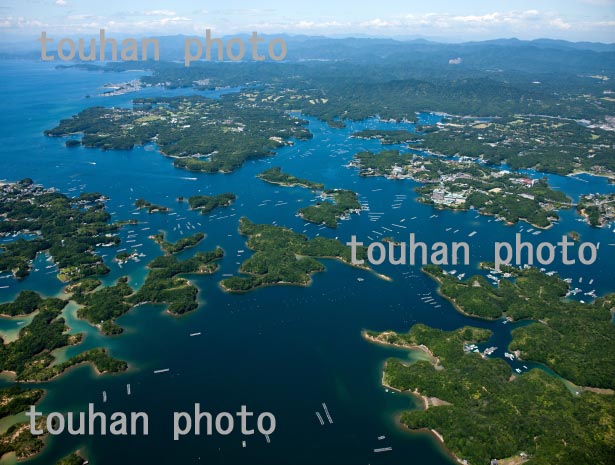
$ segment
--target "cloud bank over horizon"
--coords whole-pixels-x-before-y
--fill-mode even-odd
[[[335,36],[348,36],[357,35],[398,38],[423,37],[454,41],[482,40],[510,37],[525,39],[547,38],[581,41],[615,42],[615,0],[515,1],[502,0],[496,5],[491,2],[477,1],[461,5],[452,1],[412,5],[407,2],[389,1],[355,9],[347,0],[331,5],[321,0],[315,0],[308,5],[290,5],[279,0],[271,0],[257,4],[244,1],[233,2],[234,7],[202,9],[203,3],[184,0],[169,2],[139,0],[131,2],[108,0],[103,5],[93,0],[34,0],[29,4],[12,0],[0,5],[0,41],[21,40],[39,36],[44,29],[50,35],[93,35],[103,28],[109,33],[135,36],[183,34],[190,35],[202,35],[207,28],[219,35],[243,33],[254,31],[265,34],[297,34]]]

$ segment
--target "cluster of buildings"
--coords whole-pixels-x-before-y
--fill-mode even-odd
[[[452,206],[461,205],[465,204],[466,198],[466,193],[449,192],[444,187],[439,187],[432,192],[432,196],[431,198],[434,203],[443,205]]]

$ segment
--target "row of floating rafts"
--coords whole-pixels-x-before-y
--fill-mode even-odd
[[[333,420],[328,409],[327,405],[323,401],[322,405],[324,413],[329,423],[329,424],[333,424]],[[325,424],[323,417],[319,411],[315,411],[315,414],[321,426],[324,426]]]
[[[391,208],[393,209],[397,209],[401,208],[402,205],[404,200],[406,200],[407,196],[408,195],[402,194],[396,194],[394,203],[391,204]]]

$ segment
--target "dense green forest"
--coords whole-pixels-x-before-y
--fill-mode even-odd
[[[83,306],[77,312],[78,317],[86,320],[100,329],[105,334],[110,335],[122,333],[122,328],[115,323],[115,319],[119,318],[132,307],[124,300],[134,292],[128,284],[127,278],[125,277],[119,279],[115,285],[102,287],[96,290],[91,289],[88,284],[84,287],[76,286],[73,289],[72,301],[73,300]]]
[[[43,300],[39,294],[30,290],[22,290],[12,302],[0,304],[0,315],[16,316],[17,315],[26,315],[31,313],[38,309],[43,304]]]
[[[180,260],[170,253],[164,256],[157,257],[148,264],[149,271],[141,288],[136,292],[129,286],[127,277],[119,278],[115,285],[98,288],[99,282],[88,280],[71,286],[72,299],[83,306],[78,311],[77,315],[99,328],[104,334],[111,335],[119,334],[124,330],[116,323],[116,319],[123,315],[136,305],[144,303],[163,303],[168,305],[167,310],[171,314],[180,315],[194,310],[198,307],[197,300],[198,289],[179,274],[210,274],[215,272],[219,266],[215,262],[224,256],[221,247],[209,252],[198,252],[192,257],[184,260]],[[191,238],[188,238],[191,242],[197,238],[200,232]]]
[[[163,251],[167,254],[175,254],[187,249],[195,246],[205,238],[205,234],[201,232],[198,232],[190,236],[183,238],[179,239],[175,244],[164,240],[164,232],[160,232],[152,237],[160,246]]]
[[[75,133],[83,133],[82,144],[87,147],[97,147],[103,149],[132,149],[134,145],[141,145],[154,141],[165,155],[173,157],[176,166],[184,169],[211,173],[232,171],[240,167],[245,161],[275,154],[271,150],[290,144],[290,138],[303,139],[311,137],[302,120],[289,115],[269,102],[243,95],[227,94],[216,101],[199,96],[162,98],[145,98],[135,99],[133,109],[94,107],[86,109],[69,119],[62,120],[57,127],[44,132],[49,136],[64,136]]]
[[[305,179],[299,178],[281,171],[281,167],[277,166],[268,169],[256,176],[264,181],[278,185],[290,187],[297,186],[315,190],[320,190],[324,189],[324,184],[315,182]]]
[[[225,193],[212,196],[201,195],[189,197],[188,201],[191,209],[196,209],[200,210],[202,214],[207,214],[220,207],[228,207],[235,201],[236,197],[233,193]]]
[[[471,53],[476,60],[474,65],[451,66],[442,55],[437,62],[425,61],[404,66],[395,56],[379,57],[375,62],[364,57],[355,61],[270,64],[266,63],[196,63],[188,69],[173,63],[146,63],[153,74],[140,78],[145,86],[162,85],[169,87],[191,87],[195,89],[235,86],[237,90],[214,101],[199,97],[135,99],[133,110],[90,108],[45,133],[56,137],[83,132],[82,145],[106,148],[127,148],[155,140],[162,152],[175,158],[176,166],[197,171],[213,172],[234,170],[250,159],[273,154],[272,150],[298,139],[311,137],[302,122],[286,112],[297,112],[318,118],[335,128],[345,127],[345,121],[376,117],[386,120],[414,122],[419,112],[440,112],[448,115],[442,125],[419,127],[417,134],[406,130],[367,130],[354,133],[355,137],[379,138],[385,145],[411,142],[413,146],[449,155],[458,154],[482,158],[492,164],[506,163],[513,168],[533,168],[550,173],[567,174],[581,169],[615,177],[615,165],[610,154],[615,140],[607,116],[615,114],[615,101],[606,94],[613,91],[610,84],[579,72],[543,70],[538,74],[512,66],[497,72],[475,53],[478,47],[464,48],[464,54]],[[529,48],[521,61],[531,69],[542,68],[537,64],[553,55],[575,54],[575,65],[587,59],[595,65],[601,62],[599,56],[612,61],[613,53],[559,51]],[[487,48],[489,61],[501,63],[501,57],[493,51],[500,48],[504,54],[519,48],[493,44]],[[106,71],[123,70],[122,64],[109,64]]]
[[[86,463],[86,460],[83,458],[77,453],[74,452],[59,460],[55,465],[82,465]]]
[[[534,465],[563,465],[573,463],[609,465],[615,455],[615,444],[611,438],[615,420],[615,401],[613,396],[584,391],[575,396],[563,382],[539,369],[534,369],[520,375],[513,375],[510,366],[500,358],[482,358],[479,354],[463,351],[464,344],[486,341],[490,335],[489,330],[467,327],[448,332],[416,323],[407,334],[367,332],[368,337],[382,343],[413,347],[420,346],[427,347],[436,359],[436,365],[424,359],[409,364],[397,359],[389,359],[386,364],[383,383],[403,391],[411,391],[426,397],[441,399],[447,404],[402,413],[400,422],[412,429],[433,429],[443,436],[446,447],[458,457],[472,464],[488,464],[493,459],[501,459],[526,454]]]
[[[41,389],[26,389],[14,384],[13,386],[7,387],[0,389],[0,419],[21,413],[27,410],[31,405],[35,405],[43,396],[45,392]]]
[[[0,226],[3,233],[14,233],[31,232],[37,235],[35,239],[26,240],[22,238],[3,244],[0,248],[0,271],[12,271],[17,278],[24,278],[29,274],[32,262],[37,253],[45,251],[50,254],[59,269],[58,278],[64,282],[75,281],[84,277],[109,273],[109,269],[104,264],[100,256],[93,253],[97,246],[118,244],[120,240],[114,234],[119,230],[119,225],[110,223],[111,216],[105,211],[104,196],[97,193],[84,193],[75,198],[70,198],[53,190],[34,185],[31,180],[24,180],[17,183],[4,185],[0,190],[0,215],[6,215]]]
[[[138,209],[146,209],[150,213],[154,213],[159,212],[164,213],[170,211],[170,208],[163,206],[154,204],[144,199],[137,199],[135,202],[135,207]]]
[[[556,275],[549,276],[534,268],[520,270],[508,268],[512,279],[501,278],[497,287],[492,286],[484,276],[477,275],[463,281],[445,273],[438,266],[428,265],[422,269],[440,284],[440,293],[465,314],[486,319],[509,317],[515,320],[529,319],[535,322],[513,329],[512,334],[513,338],[510,344],[510,350],[520,350],[522,358],[544,363],[563,377],[578,385],[605,388],[615,388],[615,329],[611,321],[612,315],[611,311],[615,306],[615,294],[600,298],[589,305],[564,299],[569,285]]]
[[[458,155],[481,158],[493,165],[507,164],[511,169],[534,168],[540,171],[565,175],[577,171],[590,171],[599,174],[615,173],[615,162],[612,156],[613,145],[615,141],[615,133],[596,127],[590,127],[568,119],[513,115],[484,122],[471,119],[451,118],[442,127],[424,134],[416,147],[423,148],[439,154]]]
[[[195,310],[198,306],[197,299],[198,289],[184,278],[177,276],[181,274],[212,274],[218,269],[217,260],[221,259],[225,253],[219,247],[212,251],[206,252],[197,252],[193,257],[183,260],[179,260],[175,256],[169,255],[157,257],[148,264],[149,272],[143,285],[137,292],[125,299],[133,305],[146,302],[168,304],[167,311],[172,314],[179,315]]]
[[[0,434],[0,458],[5,454],[13,452],[18,460],[25,460],[39,453],[44,448],[44,437],[32,435],[28,423],[16,423],[8,428],[4,433]],[[40,417],[37,422],[37,427],[40,428],[44,425],[45,418]]]
[[[333,228],[337,228],[339,219],[349,214],[357,211],[361,209],[357,194],[353,191],[341,189],[330,189],[323,192],[322,196],[324,200],[320,201],[313,205],[299,209],[298,214],[306,221],[317,224],[322,224],[328,227]]]
[[[37,313],[29,324],[20,329],[17,339],[6,344],[0,344],[0,371],[14,371],[18,381],[45,381],[61,373],[70,367],[83,362],[91,362],[99,372],[109,372],[122,371],[127,368],[127,363],[110,358],[104,349],[92,349],[69,359],[62,363],[54,364],[55,358],[51,353],[56,349],[77,344],[81,341],[82,334],[68,334],[66,325],[61,313],[67,302],[57,298],[40,299],[36,309]]]
[[[240,218],[239,232],[248,237],[247,246],[255,253],[242,263],[239,271],[248,276],[236,276],[224,279],[220,284],[224,289],[237,292],[248,291],[264,285],[281,284],[307,285],[310,281],[310,274],[317,272],[324,271],[325,266],[314,258],[323,257],[337,258],[346,263],[351,264],[350,248],[335,239],[329,239],[321,237],[310,239],[289,229],[278,226],[252,223],[248,218]],[[361,247],[357,249],[357,258],[362,260],[366,255],[366,249]]]

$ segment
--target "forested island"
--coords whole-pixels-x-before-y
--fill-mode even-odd
[[[441,208],[463,210],[474,208],[482,214],[497,216],[512,225],[523,219],[535,227],[544,228],[548,227],[559,218],[556,210],[563,208],[572,208],[572,201],[563,192],[552,189],[545,178],[537,179],[530,179],[508,171],[496,169],[470,160],[451,160],[407,154],[402,154],[396,150],[386,150],[379,153],[363,152],[356,154],[350,166],[358,167],[360,176],[385,176],[391,179],[411,179],[423,184],[415,189],[420,195],[419,201]]]
[[[205,238],[205,234],[201,232],[198,232],[190,236],[183,238],[179,239],[176,243],[169,242],[164,239],[165,235],[162,231],[151,237],[155,242],[159,244],[162,250],[167,254],[175,254],[187,249],[195,246]]]
[[[92,349],[72,357],[64,362],[56,364],[52,352],[57,349],[78,344],[82,338],[82,334],[68,334],[64,318],[60,315],[68,302],[58,298],[51,297],[44,299],[39,297],[34,309],[24,307],[28,313],[37,312],[29,324],[20,329],[17,339],[6,344],[0,337],[0,372],[5,371],[14,372],[16,380],[33,382],[46,381],[62,373],[67,369],[78,364],[87,362],[92,363],[99,373],[123,371],[127,369],[127,363],[111,358],[103,348]]]
[[[289,187],[293,187],[295,186],[302,187],[314,190],[320,190],[324,189],[324,184],[315,182],[305,179],[299,178],[289,174],[282,172],[281,167],[273,167],[268,169],[257,175],[257,177],[268,183]]]
[[[205,215],[217,208],[230,206],[236,199],[236,196],[232,193],[224,193],[212,196],[201,195],[189,197],[188,201],[191,209],[201,210],[199,211]]]
[[[299,209],[298,214],[301,218],[309,222],[317,224],[322,224],[331,228],[337,228],[339,219],[348,219],[348,215],[352,213],[357,213],[361,210],[361,206],[358,201],[357,194],[353,191],[341,189],[325,189],[324,184],[315,182],[305,179],[298,178],[292,175],[282,172],[280,167],[272,167],[256,176],[267,182],[288,187],[297,186],[315,190],[321,190],[320,198],[322,200],[313,205]]]
[[[159,213],[157,212],[164,213],[170,211],[170,208],[163,206],[154,204],[144,199],[137,199],[135,202],[135,207],[138,209],[146,209],[150,213]]]
[[[71,118],[60,121],[58,126],[44,132],[48,136],[66,136],[77,133],[83,134],[81,142],[85,147],[95,147],[103,149],[130,150],[135,146],[155,142],[163,154],[174,158],[175,166],[189,170],[211,173],[220,172],[230,172],[240,167],[247,160],[273,155],[273,150],[291,143],[290,139],[306,139],[311,137],[303,121],[286,113],[270,102],[247,97],[242,94],[227,94],[218,99],[208,99],[200,96],[145,98],[133,99],[133,109],[96,107],[86,109]]]
[[[23,460],[32,457],[42,450],[44,443],[44,437],[31,435],[30,431],[29,424],[24,422],[18,422],[8,428],[4,433],[0,434],[0,460],[4,454],[13,452],[18,460]],[[27,410],[32,405],[36,405],[42,398],[45,392],[41,389],[25,389],[19,386],[15,385],[13,386],[0,389],[0,420],[12,416],[20,414]],[[45,420],[43,417],[37,420],[37,425],[39,428]]]
[[[484,329],[465,327],[452,331],[444,331],[416,323],[406,335],[388,331],[380,333],[367,331],[364,336],[373,342],[429,352],[431,360],[419,360],[409,364],[396,358],[387,359],[383,377],[383,384],[397,390],[411,392],[423,399],[425,409],[406,411],[400,417],[401,423],[413,430],[429,430],[435,433],[458,460],[466,460],[472,464],[488,464],[495,460],[510,459],[517,463],[525,462],[548,465],[576,463],[605,465],[611,463],[615,452],[615,444],[612,439],[612,429],[615,417],[615,396],[585,391],[574,393],[560,380],[539,369],[533,369],[518,376],[513,374],[510,366],[501,358],[484,358],[479,354],[463,350],[465,345],[487,341],[491,333]]]
[[[209,252],[198,252],[192,257],[181,261],[171,254],[155,258],[148,265],[149,271],[145,281],[139,290],[135,292],[129,285],[126,277],[119,278],[114,286],[98,288],[99,282],[92,280],[86,280],[71,287],[72,294],[71,299],[82,305],[78,312],[78,316],[86,320],[98,328],[105,334],[110,335],[119,334],[124,330],[114,321],[137,305],[145,303],[161,303],[168,305],[167,311],[174,315],[180,315],[194,310],[198,307],[197,300],[198,289],[186,279],[177,275],[184,274],[210,274],[215,272],[218,267],[216,261],[223,257],[223,252],[221,247]]]
[[[338,225],[338,220],[347,218],[350,213],[358,213],[361,209],[357,194],[353,191],[341,189],[329,189],[324,191],[320,196],[322,200],[313,205],[302,208],[298,211],[298,215],[306,221],[317,224],[322,224],[331,228],[336,228]]]
[[[87,463],[87,462],[79,453],[75,452],[74,452],[58,461],[55,465],[83,465]]]
[[[37,292],[29,290],[22,290],[13,301],[0,304],[0,315],[9,317],[21,315],[28,315],[36,311],[44,302],[42,297]]]
[[[329,239],[321,237],[310,239],[287,228],[265,224],[256,224],[245,218],[240,218],[239,233],[248,237],[247,246],[255,253],[241,264],[239,271],[247,276],[235,276],[222,280],[221,285],[224,290],[235,292],[245,292],[262,286],[279,284],[306,285],[310,284],[311,274],[325,270],[325,266],[314,258],[336,258],[347,264],[351,264],[350,248],[335,239]],[[366,248],[360,247],[357,250],[357,259],[366,258]]]
[[[0,247],[0,271],[10,271],[18,278],[25,278],[31,270],[32,262],[38,253],[47,252],[59,268],[58,277],[63,282],[75,281],[88,276],[105,274],[109,272],[101,257],[94,253],[95,247],[112,246],[118,244],[121,240],[115,235],[121,225],[110,223],[111,216],[105,210],[105,197],[98,193],[82,193],[79,197],[71,198],[52,189],[46,189],[33,183],[31,179],[25,179],[16,183],[0,184],[0,216],[4,216],[4,220],[0,222],[0,237],[17,236],[12,242],[4,243]],[[19,237],[24,234],[34,234],[34,238],[28,240]]]

